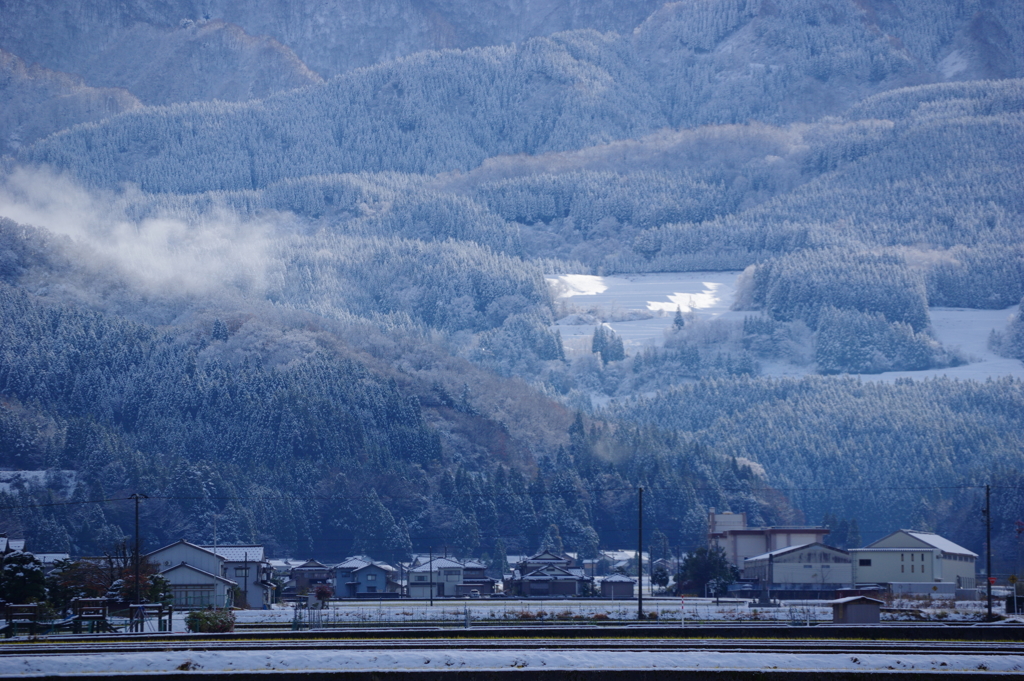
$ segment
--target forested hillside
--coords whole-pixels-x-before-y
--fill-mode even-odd
[[[0,402],[0,467],[49,472],[46,485],[5,491],[6,527],[54,550],[99,551],[127,529],[127,503],[26,507],[26,503],[103,500],[143,490],[150,540],[213,539],[266,542],[275,553],[400,554],[444,544],[466,553],[533,550],[557,533],[566,549],[586,551],[631,543],[637,485],[648,487],[651,530],[688,549],[701,542],[707,507],[747,511],[753,521],[797,522],[856,517],[866,537],[909,526],[937,530],[977,549],[970,520],[978,484],[1001,481],[999,542],[1009,543],[1019,477],[1022,385],[1018,381],[861,383],[842,375],[932,370],[973,362],[968,352],[941,345],[931,323],[935,307],[1008,309],[1024,296],[1024,5],[1008,1],[929,2],[716,0],[669,3],[431,3],[351,3],[334,12],[258,0],[191,3],[24,4],[0,1],[0,90],[11,97],[0,119]],[[742,270],[730,323],[681,312],[652,346],[629,349],[601,313],[554,302],[545,275],[695,272]],[[994,352],[1024,358],[1020,314],[990,340]],[[572,315],[594,335],[566,346],[554,322]],[[759,378],[764,366],[815,374],[800,380]]]

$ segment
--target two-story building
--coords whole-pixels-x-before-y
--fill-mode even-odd
[[[464,568],[463,564],[453,559],[436,557],[423,564],[409,570],[408,592],[410,597],[422,599],[430,598],[433,591],[433,596],[442,597],[449,597],[458,595],[458,585],[463,582]]]
[[[558,554],[550,550],[544,550],[520,562],[515,568],[505,590],[513,595],[528,597],[569,597],[582,595],[587,584],[591,582],[582,568],[576,567],[572,558]]]
[[[168,581],[172,595],[174,608],[179,609],[188,609],[209,607],[226,608],[234,606],[233,592],[238,583],[223,576],[223,557],[210,550],[183,539],[145,555],[143,559],[158,566],[159,574]]]
[[[708,537],[709,546],[722,548],[729,563],[742,569],[746,559],[789,547],[817,543],[824,543],[824,537],[830,532],[829,528],[817,526],[772,526],[754,527],[748,526],[746,513],[717,513],[713,507],[709,512]]]
[[[955,589],[976,589],[976,554],[934,533],[910,530],[898,530],[860,549],[851,549],[853,581],[857,584],[888,584],[894,592],[913,593],[938,592],[952,594]]]
[[[221,576],[230,579],[238,584],[241,600],[234,604],[238,607],[261,609],[269,608],[274,599],[273,567],[266,558],[263,546],[259,545],[205,545],[201,547],[222,557]]]
[[[284,591],[286,597],[303,596],[315,592],[320,585],[328,585],[333,591],[334,583],[332,569],[314,559],[310,559],[301,564],[291,568],[290,576]]]
[[[369,597],[385,594],[399,594],[400,586],[394,579],[395,568],[385,563],[375,561],[365,556],[357,556],[349,558],[333,567],[335,596],[346,598]]]

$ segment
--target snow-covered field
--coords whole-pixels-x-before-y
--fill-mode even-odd
[[[303,650],[300,656],[290,650],[187,651],[168,650],[112,655],[5,655],[0,662],[0,677],[26,677],[62,674],[116,674],[183,671],[214,672],[248,672],[456,670],[546,669],[715,670],[741,669],[886,671],[893,670],[1024,672],[1024,655],[893,654],[828,654],[684,652],[676,651],[643,652],[516,649],[514,643],[498,651],[421,648],[389,652],[349,650],[341,651]],[[391,624],[400,625],[403,619],[462,625],[468,610],[472,626],[500,626],[502,622],[519,621],[523,612],[568,626],[582,616],[592,625],[595,614],[635,622],[636,601],[597,602],[598,601],[441,601],[431,606],[426,603],[337,602],[319,613],[336,626]],[[712,599],[686,599],[687,624],[771,620],[790,623],[829,622],[832,610],[825,602],[788,603],[779,608],[755,610],[736,600],[716,604]],[[273,610],[236,611],[238,623],[273,623],[289,629],[297,611],[290,607],[278,607]],[[939,620],[974,619],[984,611],[983,602],[960,602],[949,613],[932,606],[921,610]],[[658,612],[662,623],[668,621],[681,627],[679,602],[674,599],[645,600],[645,612]],[[176,618],[174,631],[183,631],[183,617]],[[301,619],[308,621],[311,613],[299,611]],[[909,602],[895,605],[921,605]]]
[[[702,318],[734,318],[741,321],[746,313],[731,311],[739,272],[686,272],[598,277],[589,275],[563,275],[549,279],[557,300],[581,312],[559,320],[557,326],[569,353],[593,335],[595,324],[587,315],[594,310],[594,316],[613,320],[608,324],[623,339],[627,352],[631,354],[646,345],[663,345],[665,332],[671,327],[677,306],[684,315],[697,315]]]
[[[623,340],[628,354],[632,354],[646,345],[663,345],[666,331],[671,327],[677,305],[688,318],[732,320],[739,322],[751,312],[731,311],[736,295],[738,271],[728,272],[690,272],[611,276],[563,275],[549,279],[557,300],[573,313],[556,322],[569,356],[577,355],[587,347],[595,327],[595,318],[610,320],[608,324]],[[984,310],[953,308],[932,308],[930,312],[934,336],[947,348],[961,350],[970,361],[965,366],[912,372],[894,372],[861,376],[866,380],[892,381],[902,377],[920,379],[938,376],[979,380],[1009,376],[1024,378],[1024,362],[998,357],[987,348],[991,330],[1003,331],[1014,308],[999,310]],[[812,367],[765,361],[764,374],[800,376],[809,373]]]
[[[159,651],[110,655],[85,655],[4,657],[0,677],[23,677],[64,674],[108,674],[151,672],[196,671],[204,673],[231,672],[390,671],[457,671],[514,669],[523,670],[727,670],[732,669],[885,671],[890,670],[1024,672],[1024,655],[888,654],[800,654],[778,653],[655,652],[545,650],[517,650],[514,646],[498,651],[447,650],[345,651],[304,650],[299,654],[292,650],[194,651]]]
[[[446,626],[463,626],[468,613],[471,626],[494,626],[548,622],[566,625],[592,625],[598,622],[636,624],[637,600],[442,600],[438,599],[433,606],[424,601],[332,601],[324,609],[308,609],[282,605],[270,610],[235,610],[238,625],[275,625],[289,630],[297,620],[304,628],[325,628],[355,626],[382,627],[430,623]],[[746,600],[724,599],[719,603],[706,598],[686,598],[684,611],[676,598],[644,599],[645,614],[656,613],[658,622],[684,626],[681,615],[685,612],[686,623],[715,623],[770,622],[803,624],[831,622],[833,608],[824,601],[787,601],[779,608],[750,608]],[[934,621],[980,621],[985,610],[984,601],[971,601],[922,603],[918,601],[897,601],[893,605],[908,614],[884,614],[885,619],[908,620],[924,618]],[[185,633],[184,616],[178,613],[173,622],[173,631]],[[156,632],[156,623],[152,622],[148,630]]]

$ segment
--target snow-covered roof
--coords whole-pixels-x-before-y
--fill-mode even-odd
[[[433,570],[448,568],[463,568],[464,566],[460,563],[452,559],[435,557],[432,562]],[[429,572],[431,568],[431,562],[429,561],[425,564],[411,569],[410,572]]]
[[[24,551],[25,547],[25,539],[9,539],[7,548],[12,551]]]
[[[472,560],[468,560],[463,563],[464,567],[468,569],[486,569],[487,566],[477,561]]]
[[[51,565],[60,560],[70,560],[70,554],[66,553],[35,553],[34,556],[45,565]]]
[[[327,566],[314,559],[310,559],[300,565],[294,567],[294,569],[328,569]]]
[[[166,575],[172,572],[183,569],[190,571],[199,573],[232,586],[237,586],[237,582],[231,580],[209,572],[202,570],[183,561],[177,565],[161,571],[159,574]]]
[[[771,556],[777,556],[813,545],[813,543],[807,543],[809,544],[804,544],[787,547],[744,559],[745,561],[766,560]]]
[[[947,553],[953,553],[973,556],[977,557],[978,554],[958,545],[951,541],[933,533],[904,530],[907,534],[927,544]]]
[[[334,566],[334,569],[345,570],[353,570],[360,569],[369,565],[370,562],[358,557],[350,557]]]
[[[865,596],[852,596],[829,601],[830,604],[844,604],[859,601],[875,603],[880,605],[884,603],[883,601]]]
[[[163,551],[177,545],[182,544],[212,555],[217,556],[213,551],[205,547],[191,543],[183,539],[178,541],[155,550],[145,555],[147,558]]]
[[[601,580],[602,582],[617,583],[629,583],[636,584],[636,579],[620,573],[616,573],[605,577]]]
[[[264,558],[264,547],[261,545],[203,545],[202,548],[212,551],[219,555],[225,560],[229,562],[263,562]]]

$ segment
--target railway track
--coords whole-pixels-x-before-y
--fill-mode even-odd
[[[228,636],[216,639],[173,636],[143,636],[131,641],[73,637],[58,639],[7,642],[0,645],[0,657],[96,654],[122,654],[182,651],[348,651],[453,650],[466,651],[521,650],[565,650],[607,652],[687,652],[829,654],[840,653],[863,654],[895,654],[1024,655],[1024,644],[1001,642],[849,640],[822,639],[802,640],[770,639],[654,638],[588,638],[583,631],[580,638],[517,638],[514,631],[492,630],[487,638],[417,638],[414,632],[381,632],[381,637],[353,640],[341,634],[334,638],[310,639],[294,636],[278,639],[253,640]]]

